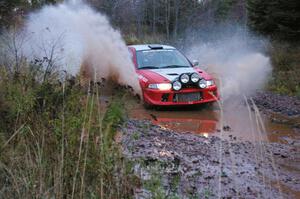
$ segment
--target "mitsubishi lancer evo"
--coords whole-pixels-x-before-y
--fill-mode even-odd
[[[128,47],[137,74],[142,91],[144,102],[147,105],[171,106],[176,105],[187,105],[207,103],[211,103],[217,101],[219,98],[218,90],[212,76],[198,67],[199,64],[197,60],[192,62],[174,47],[166,45],[132,45]]]

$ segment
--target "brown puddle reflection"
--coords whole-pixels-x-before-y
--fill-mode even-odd
[[[135,119],[144,119],[152,121],[152,123],[161,127],[183,133],[189,132],[207,136],[211,135],[220,136],[220,111],[218,107],[197,106],[193,107],[172,107],[146,110],[141,104],[133,104],[128,106],[129,113],[129,117]],[[298,130],[292,127],[294,123],[300,123],[299,119],[286,122],[288,119],[274,114],[271,118],[275,118],[274,120],[261,116],[267,132],[262,132],[262,130],[257,127],[256,119],[253,111],[251,114],[251,119],[247,108],[242,104],[231,103],[226,105],[224,109],[223,125],[230,128],[227,130],[223,131],[223,138],[230,138],[234,137],[238,141],[241,139],[251,141],[266,141],[273,142],[288,143],[289,138],[294,139],[298,137],[296,131]],[[273,121],[283,121],[282,123]]]
[[[272,119],[267,120],[266,125],[267,130],[268,134],[268,138],[270,142],[277,142],[285,144],[289,144],[294,139],[299,139],[300,137],[300,130],[299,125],[296,129],[296,124],[300,125],[300,118],[292,118],[285,117],[281,115],[276,114],[272,114],[271,117]]]
[[[202,134],[205,135],[209,133],[212,133],[216,131],[217,121],[210,120],[206,120],[186,119],[180,119],[162,118],[158,118],[158,120],[157,121],[153,121],[153,123],[161,126],[167,128],[181,131],[182,132],[194,132],[198,134]]]
[[[216,132],[218,125],[218,115],[217,111],[212,110],[208,110],[201,108],[197,107],[187,108],[182,107],[176,108],[164,108],[160,110],[145,110],[142,106],[138,106],[131,109],[129,113],[129,117],[136,119],[147,119],[152,121],[152,123],[160,126],[163,128],[170,129],[179,132],[190,132],[198,134],[207,135],[207,134]]]

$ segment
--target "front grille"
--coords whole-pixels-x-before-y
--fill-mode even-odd
[[[195,92],[191,93],[178,93],[174,94],[173,98],[173,102],[189,102],[198,101],[202,99],[202,93],[200,92]]]
[[[196,84],[183,84],[182,86],[183,90],[185,88],[198,88],[200,87]]]

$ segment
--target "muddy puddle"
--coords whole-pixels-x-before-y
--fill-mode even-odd
[[[259,118],[253,108],[247,107],[244,99],[238,99],[224,101],[221,108],[217,103],[212,106],[202,105],[198,106],[168,107],[158,107],[150,109],[146,109],[135,97],[128,93],[124,98],[126,108],[130,119],[148,120],[162,128],[173,130],[180,133],[185,133],[187,132],[202,135],[206,137],[211,136],[222,136],[222,138],[229,139],[233,141],[259,141],[276,142],[286,144],[292,143],[294,139],[300,139],[300,117],[295,118],[287,117],[274,113],[266,115],[259,112]],[[115,92],[118,92],[119,87],[110,82],[106,82],[101,87],[101,95],[100,93],[101,104],[105,110]]]
[[[221,110],[217,105],[211,106],[177,107],[150,109],[145,109],[142,104],[128,103],[129,116],[131,119],[148,120],[162,129],[169,129],[181,133],[186,133],[190,132],[208,137],[217,136],[234,142],[249,141],[260,144],[264,142],[286,144],[296,147],[300,147],[299,143],[300,137],[300,128],[296,125],[300,123],[300,118],[288,118],[278,114],[266,115],[260,113],[256,113],[253,109],[250,112],[245,103],[237,102],[233,102],[224,104],[221,115]],[[300,159],[296,157],[292,160],[287,161],[276,161],[278,166],[283,170],[291,174],[300,172]],[[282,191],[292,195],[292,198],[300,198],[300,191],[293,190],[286,186],[281,185]]]
[[[208,106],[178,107],[162,108],[162,107],[154,109],[145,109],[141,104],[129,105],[129,117],[133,119],[144,119],[149,120],[154,124],[164,128],[184,133],[189,132],[206,136],[221,136],[221,132],[224,138],[228,138],[233,140],[260,141],[278,142],[287,144],[294,139],[300,138],[300,129],[295,127],[295,124],[300,123],[300,118],[291,119],[285,118],[280,115],[273,114],[270,118],[263,115],[261,115],[264,127],[266,132],[263,132],[259,123],[257,123],[255,114],[251,110],[251,114],[244,104],[236,104],[227,104],[223,110],[223,117],[221,117],[220,108],[216,105],[210,107]]]
[[[218,125],[219,120],[217,111],[203,109],[199,110],[195,110],[189,109],[187,110],[183,108],[178,108],[174,110],[170,109],[156,110],[145,110],[142,106],[138,106],[132,109],[131,109],[129,113],[129,117],[136,119],[144,119],[151,120],[153,124],[160,126],[163,128],[171,129],[183,133],[188,132],[192,132],[197,134],[208,135],[216,132]]]

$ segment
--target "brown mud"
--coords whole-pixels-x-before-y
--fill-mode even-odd
[[[220,107],[216,104],[212,106],[203,105],[199,106],[145,109],[141,102],[131,95],[127,93],[123,100],[128,114],[128,120],[119,128],[117,142],[122,144],[124,156],[134,163],[134,172],[141,180],[141,186],[135,190],[135,198],[184,198],[300,198],[300,130],[299,126],[300,118],[274,112],[259,106],[260,112],[256,113],[254,105],[247,107],[247,103],[242,100],[237,100],[226,102]],[[104,108],[109,104],[115,93],[122,91],[123,87],[113,86],[109,89],[104,86],[100,99]]]
[[[141,120],[150,120],[152,123],[161,127],[183,133],[189,132],[205,136],[220,136],[220,110],[216,104],[213,106],[208,106],[204,105],[188,107],[160,107],[156,109],[145,109],[142,104],[132,103],[128,102],[127,105],[129,118]],[[231,102],[224,105],[223,127],[224,137],[239,139],[246,141],[258,141],[263,140],[271,142],[288,143],[288,138],[295,139],[300,138],[300,117],[289,118],[287,116],[276,113],[262,114],[263,122],[266,128],[265,137],[258,135],[255,121],[250,122],[249,113],[244,103]],[[252,112],[252,120],[256,119]]]
[[[170,198],[296,198],[299,196],[300,180],[300,171],[289,168],[284,168],[281,164],[298,160],[300,152],[299,147],[274,143],[262,143],[258,144],[247,141],[239,142],[233,142],[213,136],[205,137],[200,135],[188,133],[183,134],[154,125],[150,121],[136,120],[130,120],[122,126],[122,138],[123,148],[125,156],[135,162],[135,172],[143,181],[142,186],[136,190],[136,198],[155,198],[156,194],[161,194]],[[155,192],[160,189],[160,193]],[[296,144],[299,146],[299,140]]]
[[[267,113],[268,112],[274,112],[283,115],[291,117],[300,117],[300,99],[299,97],[276,94],[266,91],[263,92],[261,91],[256,93],[253,97],[253,98],[256,103],[261,109],[263,111]]]
[[[300,198],[300,129],[298,125],[300,121],[299,117],[290,117],[284,114],[262,110],[262,106],[257,114],[252,106],[248,109],[243,99],[224,103],[221,108],[217,105],[211,106],[205,106],[159,108],[147,110],[142,104],[135,101],[127,100],[126,105],[130,119],[123,130],[123,141],[124,153],[131,159],[143,162],[136,165],[140,175],[152,176],[161,175],[163,193],[182,198],[204,198],[205,194],[212,198],[224,197],[235,198]],[[142,188],[137,191],[137,198],[149,198],[149,190]],[[171,182],[174,175],[180,178],[177,189],[172,191]],[[174,174],[168,172],[176,159],[179,159],[178,167]],[[165,165],[163,169],[159,168],[159,174],[154,174],[149,164],[157,169],[157,165]]]

